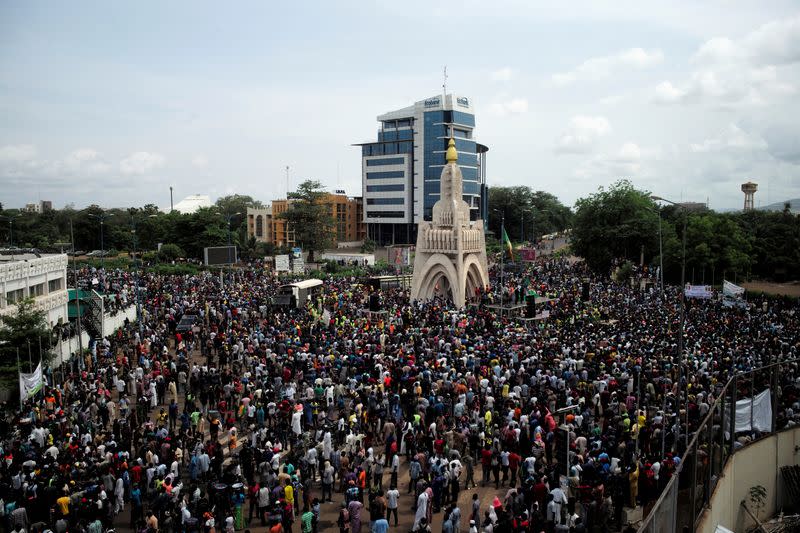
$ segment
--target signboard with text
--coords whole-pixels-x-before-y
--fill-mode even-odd
[[[709,299],[712,298],[712,291],[711,286],[707,285],[695,285],[687,284],[685,290],[685,297],[688,298]]]
[[[289,255],[275,255],[275,270],[278,272],[290,272],[290,264]]]

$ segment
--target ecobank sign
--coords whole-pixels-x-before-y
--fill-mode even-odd
[[[424,107],[426,108],[439,106],[440,104],[440,99],[438,98],[429,98],[431,99],[426,99],[424,102]]]

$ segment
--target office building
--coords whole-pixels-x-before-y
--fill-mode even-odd
[[[68,296],[66,284],[67,254],[38,255],[30,254],[16,254],[12,256],[5,255],[0,256],[0,314],[4,315],[16,312],[16,304],[26,298],[33,298],[35,307],[44,311],[46,320],[50,327],[66,322],[68,317],[67,312]]]
[[[377,116],[380,126],[376,142],[359,143],[362,153],[362,194],[364,198],[364,220],[367,225],[367,236],[381,244],[411,244],[416,242],[416,230],[418,222],[431,220],[433,206],[440,196],[440,175],[446,163],[445,156],[449,139],[454,138],[463,176],[463,198],[469,207],[470,220],[487,219],[488,193],[486,182],[486,146],[476,142],[473,133],[475,126],[475,115],[472,101],[467,97],[449,94],[433,96],[417,102],[411,106]]]
[[[289,223],[279,215],[286,211],[294,200],[278,199],[273,201],[270,207],[265,209],[247,208],[247,227],[248,237],[255,237],[257,242],[272,243],[277,246],[286,246],[291,247],[301,245],[296,240],[295,232]],[[328,193],[322,200],[328,207],[330,216],[333,220],[333,225],[329,230],[334,233],[333,244],[364,242],[366,235],[366,226],[363,219],[363,202],[361,197],[349,197],[341,190],[334,193]]]

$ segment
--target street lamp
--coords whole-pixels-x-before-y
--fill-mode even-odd
[[[683,218],[681,279],[679,299],[680,328],[678,340],[679,368],[679,393],[680,391],[680,382],[682,378],[683,370],[683,361],[684,355],[683,350],[685,326],[685,308],[684,304],[685,292],[686,243],[687,217],[685,205],[657,196],[650,196],[653,201],[662,201],[674,205],[682,210]],[[688,416],[688,374],[687,372],[686,409],[686,445],[688,446],[689,429]],[[680,421],[678,424],[678,434],[676,437],[676,444],[680,435]],[[663,268],[662,270],[662,285],[663,283]],[[679,411],[677,416],[680,418]]]
[[[6,215],[0,216],[0,219],[7,220],[9,224],[9,248],[13,248],[13,220],[22,215],[22,213],[18,213],[14,215]]]
[[[93,214],[89,213],[88,216],[99,220],[100,228],[101,259],[101,268],[105,275],[104,264],[105,255],[104,246],[104,233],[103,228],[105,219],[115,215],[112,213],[107,213]]]

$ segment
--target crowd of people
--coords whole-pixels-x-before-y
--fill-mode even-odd
[[[384,532],[402,527],[412,531],[474,532],[551,531],[599,532],[625,529],[625,508],[650,507],[681,464],[686,440],[713,408],[723,385],[731,374],[786,360],[775,379],[780,399],[775,418],[780,429],[800,422],[800,375],[797,362],[800,321],[798,300],[753,301],[747,308],[725,307],[716,301],[686,301],[684,357],[677,352],[679,288],[617,282],[563,258],[543,258],[516,271],[490,272],[495,285],[508,295],[535,293],[550,298],[544,320],[524,320],[494,306],[501,300],[490,290],[465,309],[454,309],[445,299],[414,303],[402,287],[381,292],[381,312],[367,312],[370,289],[362,278],[329,278],[318,296],[299,309],[271,305],[281,281],[259,267],[237,267],[221,281],[219,275],[173,276],[145,274],[141,277],[142,318],[91,344],[85,357],[73,357],[39,394],[27,401],[2,441],[0,511],[6,532],[105,532],[116,527],[147,533],[163,531],[215,532],[265,528],[270,532]],[[119,279],[117,290],[130,302],[131,278],[119,272],[105,279]],[[192,327],[180,328],[182,318],[195,316]],[[584,280],[589,280],[589,299],[582,298]],[[758,434],[737,434],[743,443]],[[634,274],[646,282],[648,272]]]

